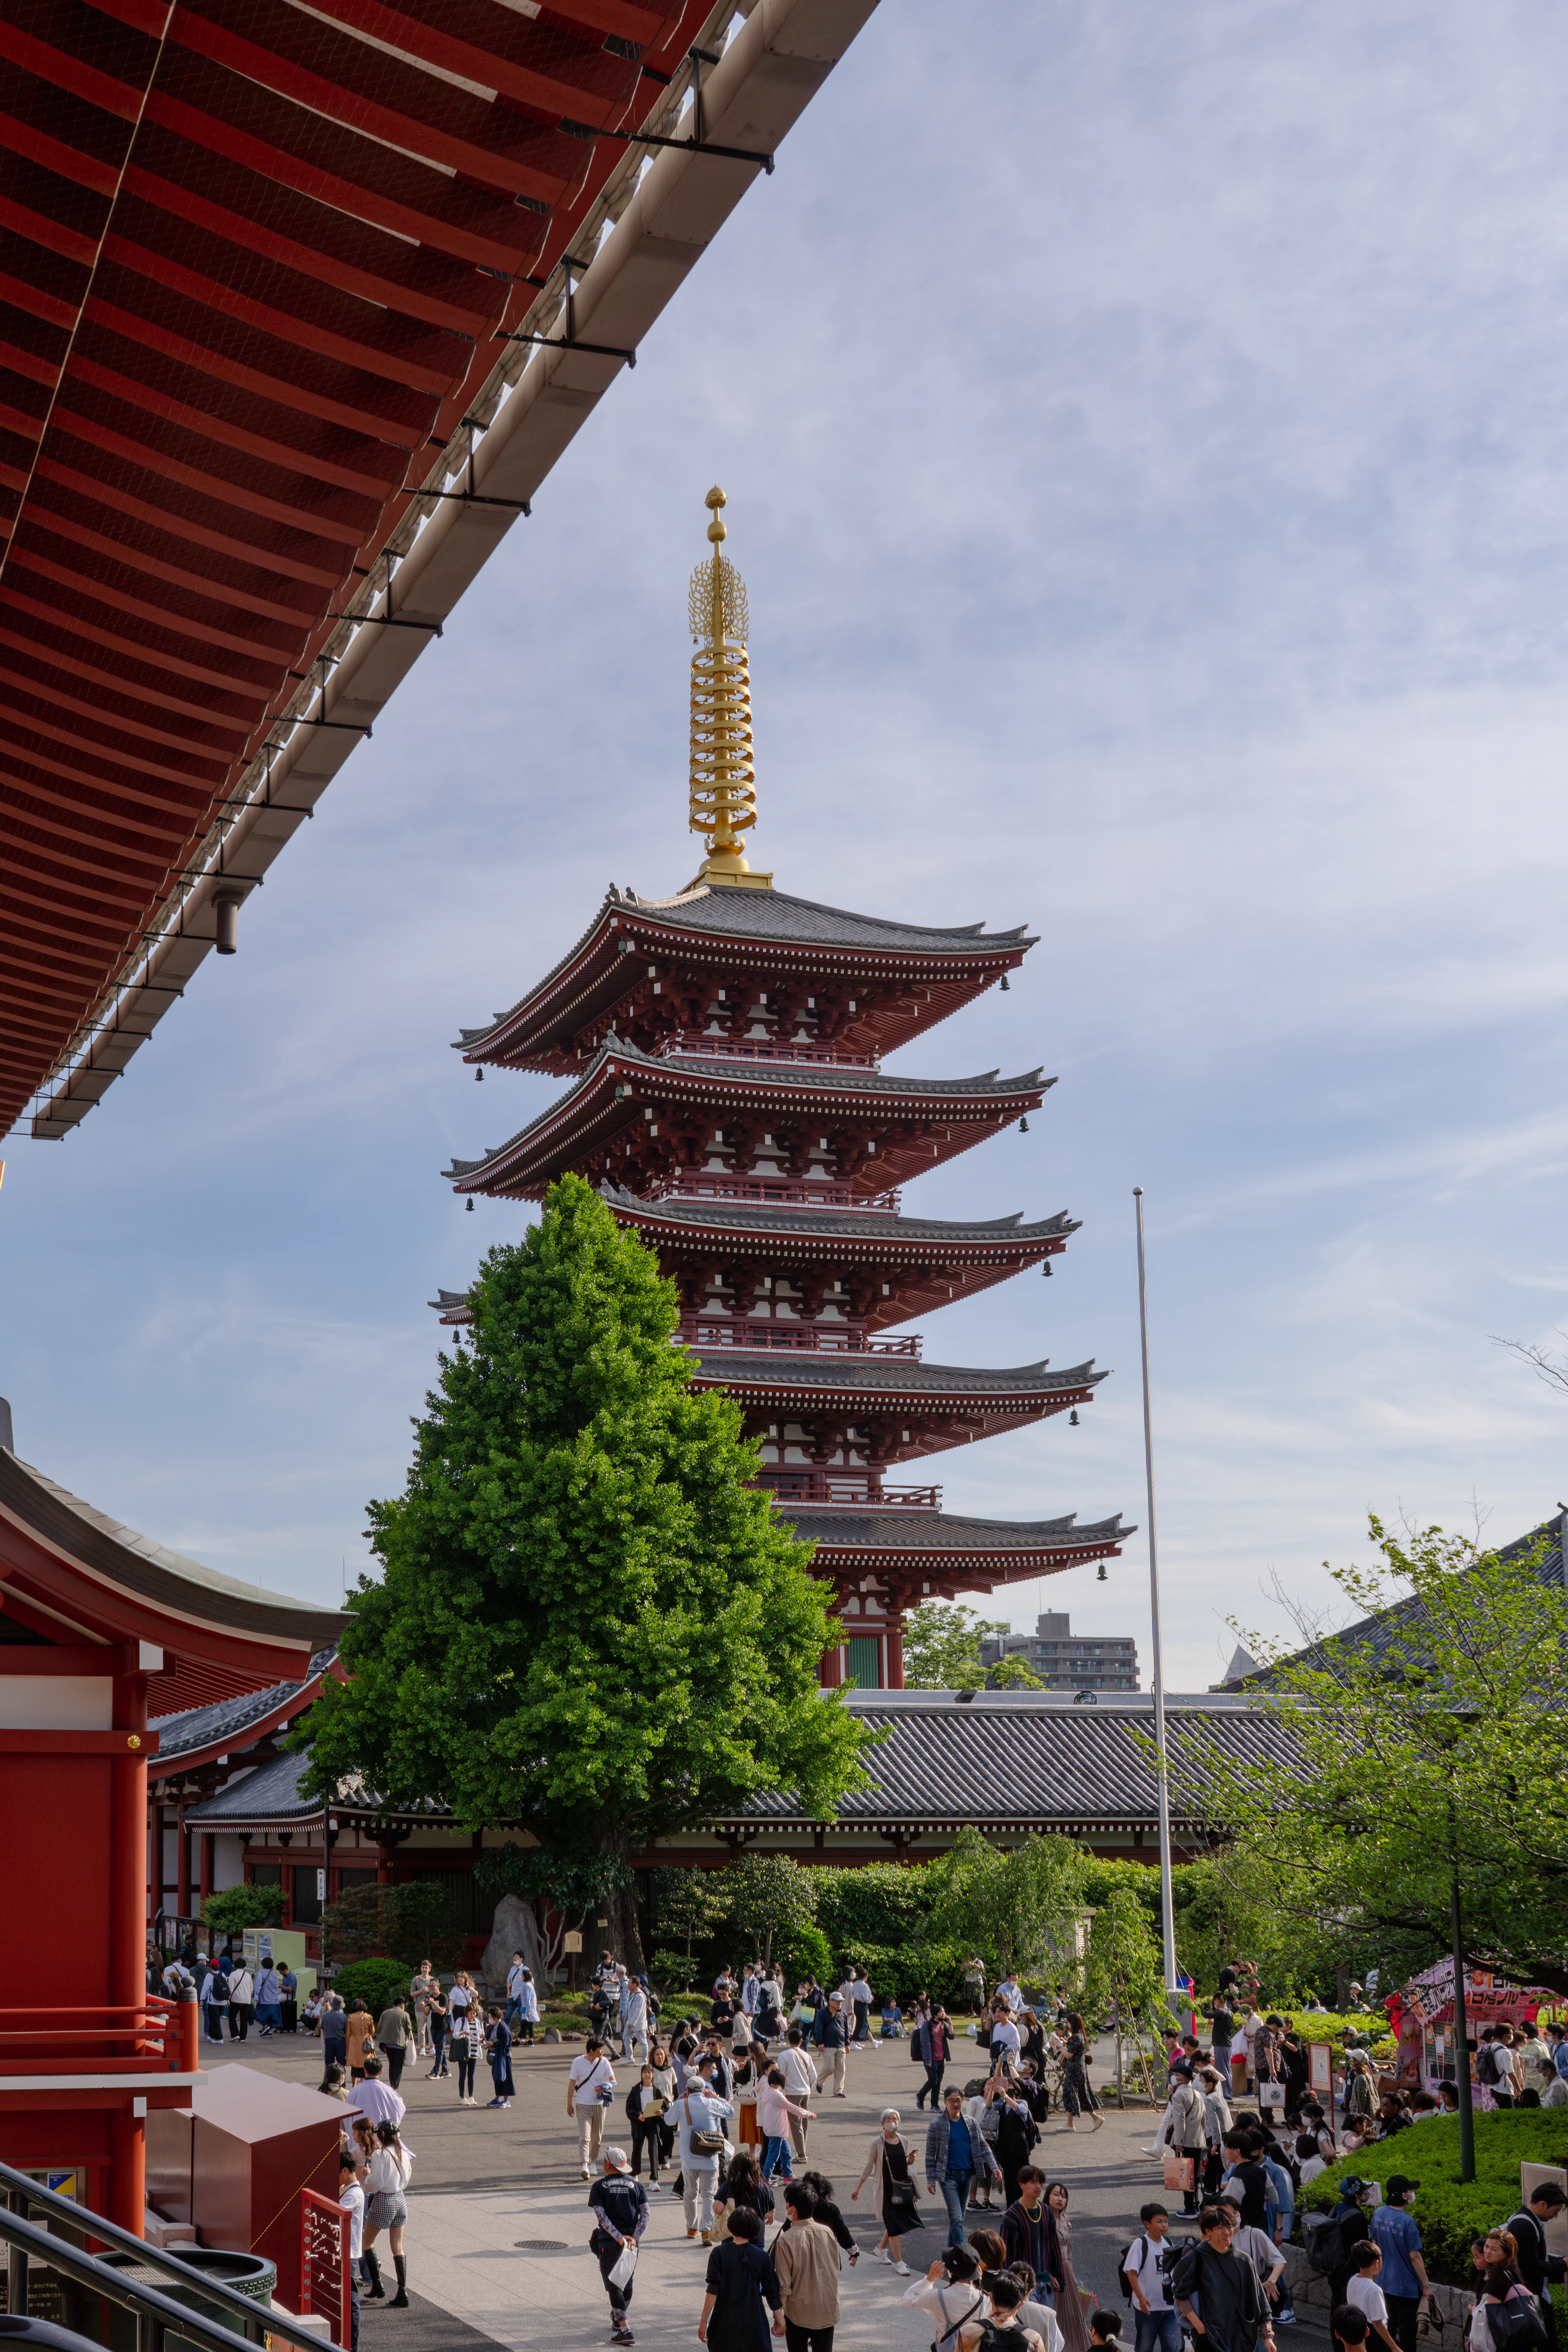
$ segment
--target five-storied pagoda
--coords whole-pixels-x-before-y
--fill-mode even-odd
[[[698,1380],[737,1397],[781,1513],[816,1545],[814,1570],[837,1586],[847,1642],[824,1661],[826,1682],[901,1687],[903,1616],[924,1599],[984,1591],[1116,1554],[1121,1523],[1000,1522],[944,1514],[938,1486],[888,1485],[889,1474],[955,1445],[1086,1405],[1101,1373],[1036,1363],[997,1370],[929,1363],[900,1326],[1060,1254],[1073,1220],[941,1222],[903,1214],[900,1186],[1039,1108],[1047,1084],[1039,1072],[929,1080],[887,1073],[883,1058],[1006,976],[1035,941],[1021,930],[933,929],[858,915],[782,892],[747,864],[741,837],[756,821],[744,587],[722,549],[724,493],[710,492],[711,556],[692,575],[690,827],[710,847],[696,880],[674,897],[649,899],[613,887],[583,939],[518,1004],[457,1043],[466,1063],[545,1073],[571,1081],[559,1101],[501,1147],[446,1171],[459,1193],[537,1200],[569,1169],[597,1183],[619,1222],[637,1231],[680,1287],[682,1338],[698,1360]],[[443,1292],[436,1304],[448,1324],[468,1320],[463,1295]]]

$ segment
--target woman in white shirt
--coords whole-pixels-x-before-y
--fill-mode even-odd
[[[385,2120],[375,2126],[376,2145],[365,2176],[364,2261],[372,2278],[370,2300],[384,2297],[374,2242],[384,2227],[387,2229],[398,2288],[390,2306],[407,2308],[405,2230],[407,2215],[405,2192],[412,2168],[413,2152],[401,2141],[396,2125]]]
[[[968,2245],[945,2248],[943,2254],[931,2263],[925,2279],[906,2289],[902,2300],[907,2305],[928,2313],[932,2322],[934,2352],[955,2352],[961,2328],[992,2317],[991,2296],[978,2287],[979,2260]]]

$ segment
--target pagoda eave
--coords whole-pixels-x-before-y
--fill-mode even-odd
[[[802,1538],[814,1541],[813,1573],[846,1592],[876,1593],[889,1612],[906,1612],[931,1599],[951,1600],[964,1592],[984,1591],[1119,1557],[1122,1542],[1137,1529],[1116,1519],[1076,1528],[1070,1520],[1040,1524],[972,1521],[940,1512],[902,1512],[875,1506],[857,1509],[778,1503],[774,1512]]]
[[[605,1022],[626,1006],[630,1018],[616,1022],[623,1034],[646,1025],[649,1045],[690,1016],[693,1004],[707,1018],[715,989],[766,980],[800,998],[837,989],[841,1001],[860,982],[872,1000],[832,1010],[832,1033],[840,1049],[877,1054],[890,1052],[960,1008],[1019,965],[1035,940],[1021,930],[985,937],[978,927],[952,933],[879,922],[773,891],[708,885],[667,902],[649,902],[612,889],[593,926],[542,983],[486,1027],[464,1032],[456,1045],[465,1062],[569,1076],[602,1041]],[[888,1001],[890,986],[917,992],[905,1002]],[[802,1003],[805,1018],[827,1009]],[[718,909],[723,924],[697,919]]]

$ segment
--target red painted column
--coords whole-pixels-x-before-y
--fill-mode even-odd
[[[110,1876],[109,2001],[114,2007],[142,2011],[145,2000],[147,1821],[146,1674],[132,1668],[114,1677],[112,1684],[113,1728],[125,1734],[125,1752],[112,1757],[110,1801]],[[145,2206],[144,2124],[128,2110],[116,2111],[111,2119],[111,2161],[109,2191],[109,2217],[137,2235],[142,2234]],[[125,1662],[130,1669],[138,1653],[128,1644]],[[129,2055],[130,2042],[108,2045]]]
[[[176,1806],[175,1818],[176,1857],[176,1906],[180,1917],[184,1918],[190,1916],[191,1900],[190,1845],[184,1820],[184,1810],[183,1802]]]
[[[841,1645],[824,1652],[820,1672],[820,1679],[823,1685],[831,1688],[840,1687],[843,1684],[845,1654]]]
[[[889,1618],[886,1635],[887,1686],[893,1689],[904,1688],[903,1618],[901,1613]]]

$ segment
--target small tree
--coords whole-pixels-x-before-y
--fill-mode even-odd
[[[972,1829],[963,1832],[947,1854],[929,1866],[928,1882],[931,1897],[931,1929],[934,1937],[964,1942],[1009,1972],[1051,1971],[1065,1981],[1077,1979],[1078,1937],[1083,1912],[1084,1858],[1079,1849],[1062,1837],[1033,1835],[1016,1850],[1004,1853]]]
[[[323,1920],[329,1949],[337,1962],[355,1963],[380,1957],[393,1958],[411,1969],[428,1957],[437,1968],[453,1966],[461,1949],[460,1939],[452,1929],[447,1893],[438,1882],[426,1880],[393,1885],[370,1885],[349,1889],[324,1909]]]
[[[679,1298],[651,1254],[579,1177],[552,1186],[542,1218],[519,1244],[491,1250],[470,1295],[472,1331],[442,1363],[404,1495],[369,1510],[384,1578],[353,1593],[342,1652],[348,1680],[331,1678],[294,1738],[315,1748],[308,1785],[321,1794],[357,1772],[392,1811],[440,1800],[468,1830],[504,1819],[529,1829],[547,1856],[604,1867],[614,1942],[630,1961],[642,1959],[628,1857],[684,1826],[733,1811],[762,1790],[791,1790],[820,1819],[858,1780],[862,1728],[818,1684],[822,1653],[840,1637],[827,1590],[807,1574],[810,1556],[754,1484],[760,1457],[732,1398],[692,1389],[692,1358],[676,1343]]]
[[[736,1925],[751,1936],[755,1958],[766,1965],[772,1962],[776,1937],[782,1948],[797,1948],[803,1932],[816,1925],[816,1894],[812,1873],[787,1855],[747,1855],[726,1875],[730,1881],[729,1912]]]
[[[248,1928],[279,1925],[282,1915],[282,1889],[278,1885],[247,1885],[208,1894],[202,1901],[202,1921],[211,1930],[225,1937],[242,1933]]]
[[[1046,1687],[1042,1678],[1037,1675],[1020,1653],[1006,1654],[985,1672],[988,1685],[994,1688],[1017,1688],[1042,1689]]]
[[[1093,1913],[1084,1961],[1082,2000],[1097,2014],[1109,2007],[1115,2020],[1118,2095],[1123,2096],[1122,2042],[1130,2032],[1147,2094],[1155,2096],[1148,2056],[1156,2049],[1159,2034],[1171,2023],[1163,1976],[1163,1961],[1156,1926],[1130,1886],[1117,1883]]]
[[[669,1930],[683,1940],[686,1958],[691,1960],[693,1942],[709,1937],[729,1915],[731,1872],[667,1868],[655,1872],[651,1889],[659,1934]]]
[[[980,1641],[1007,1631],[1004,1622],[985,1620],[965,1605],[927,1601],[912,1612],[906,1622],[904,1635],[904,1673],[906,1687],[938,1688],[981,1688],[987,1675],[980,1658]]]

